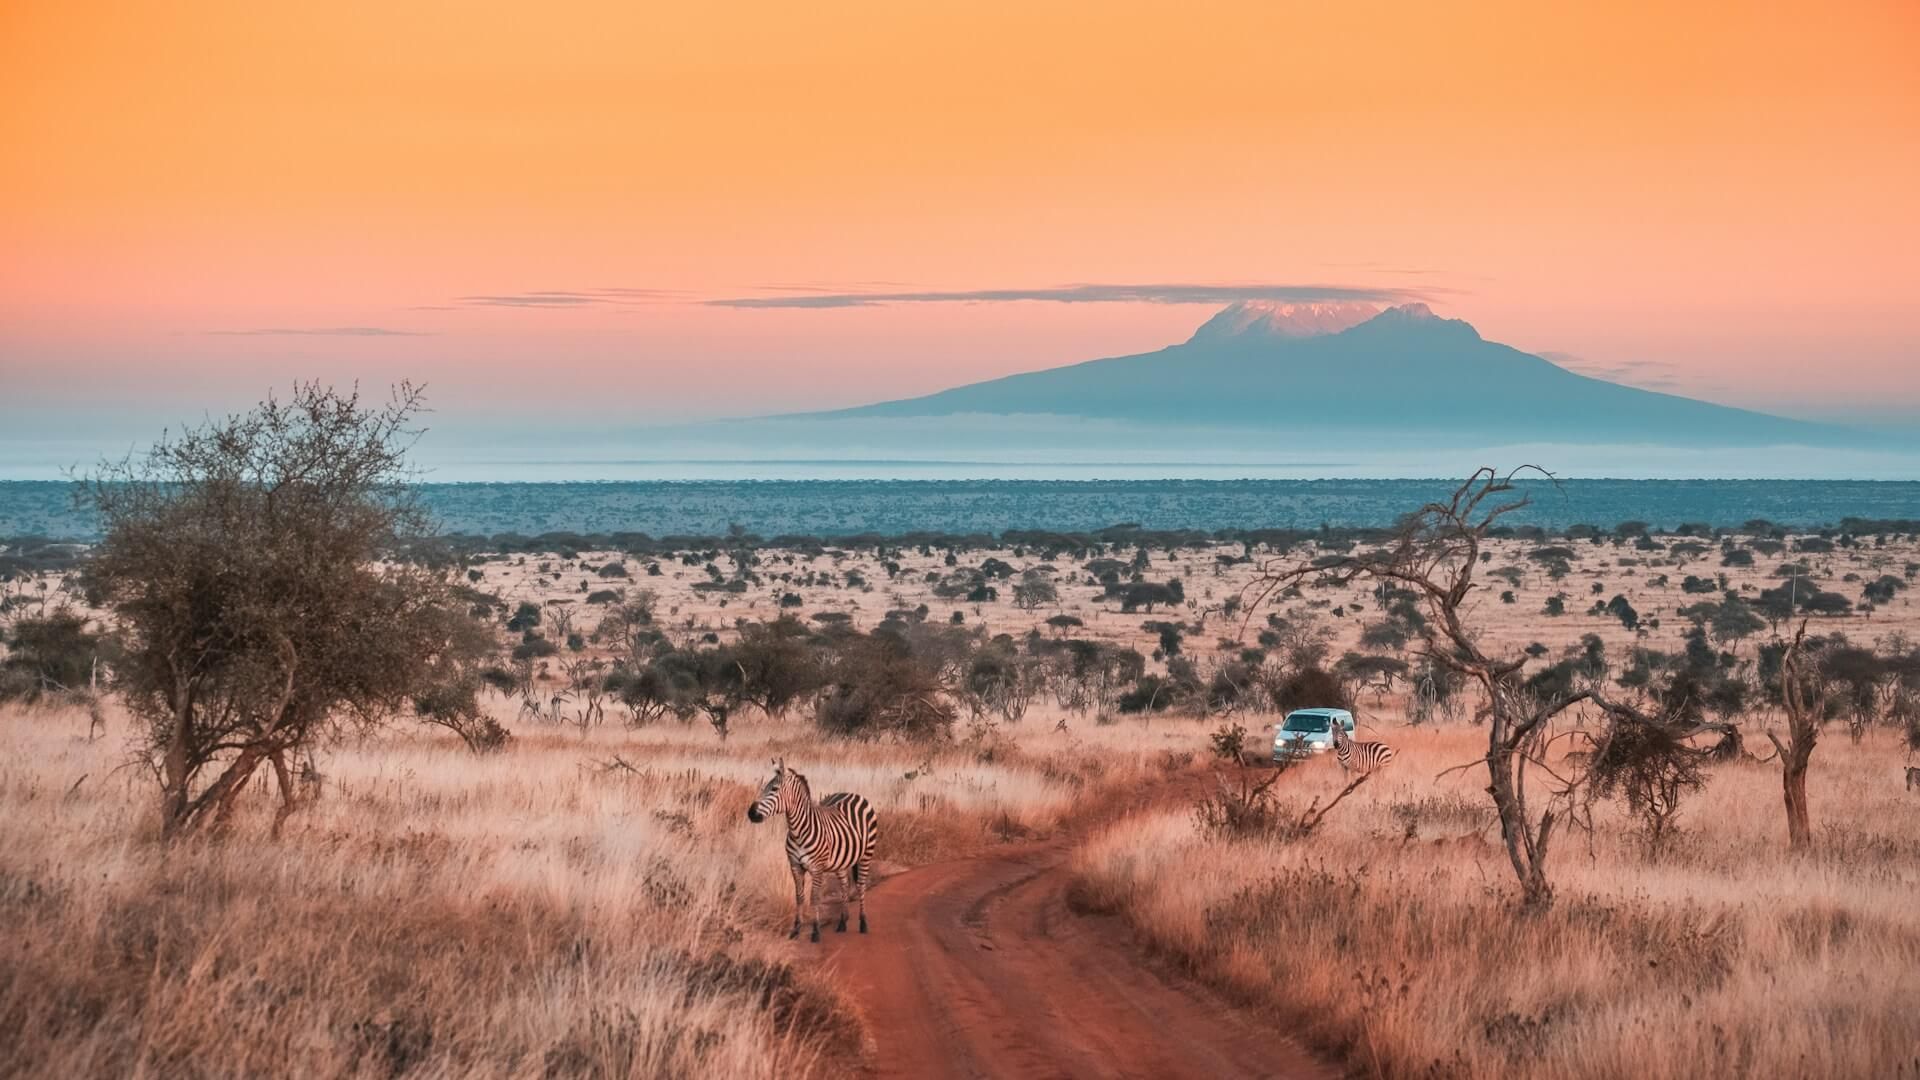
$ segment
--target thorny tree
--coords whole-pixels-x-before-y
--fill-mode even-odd
[[[418,389],[403,384],[383,408],[363,405],[358,396],[304,383],[286,403],[271,398],[251,411],[162,439],[145,455],[103,465],[80,495],[100,513],[104,537],[87,572],[91,594],[113,611],[126,651],[118,673],[130,707],[146,722],[146,747],[160,783],[162,828],[167,836],[229,816],[245,784],[262,764],[271,764],[283,799],[276,829],[298,797],[286,762],[337,720],[372,721],[400,709],[444,672],[463,617],[444,576],[413,565],[381,560],[396,544],[424,533],[424,516],[413,500],[403,460],[422,401]]]
[[[1588,689],[1571,685],[1539,693],[1524,686],[1525,652],[1505,656],[1490,653],[1466,623],[1482,546],[1498,520],[1530,503],[1514,482],[1515,475],[1482,467],[1444,501],[1431,503],[1405,518],[1384,548],[1315,562],[1310,565],[1269,563],[1249,590],[1248,616],[1285,587],[1317,579],[1339,585],[1363,578],[1397,583],[1419,595],[1430,616],[1421,630],[1428,659],[1479,686],[1488,709],[1488,743],[1484,763],[1506,850],[1528,908],[1543,908],[1551,903],[1552,891],[1546,870],[1549,844],[1571,798],[1569,784],[1548,792],[1547,805],[1536,817],[1529,803],[1528,765],[1538,763],[1552,717],[1591,696]]]

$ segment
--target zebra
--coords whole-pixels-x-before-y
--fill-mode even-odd
[[[1343,770],[1368,772],[1387,765],[1394,759],[1395,751],[1387,743],[1375,741],[1354,741],[1348,735],[1342,722],[1336,718],[1331,724],[1337,760]]]
[[[866,798],[852,793],[833,793],[815,803],[806,777],[774,758],[774,774],[746,813],[750,822],[757,823],[774,814],[785,814],[787,829],[786,850],[795,886],[795,916],[789,939],[799,936],[803,910],[812,908],[812,943],[821,940],[818,907],[813,895],[817,878],[824,873],[839,877],[843,887],[843,898],[836,932],[847,931],[847,893],[850,889],[859,908],[859,933],[869,933],[864,899],[871,876],[877,837],[876,815]]]

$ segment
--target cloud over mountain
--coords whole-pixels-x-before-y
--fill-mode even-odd
[[[370,326],[342,326],[343,327],[223,329],[205,331],[208,336],[239,336],[246,337],[269,336],[381,337],[399,337],[428,336],[431,332],[407,330]]]
[[[1363,302],[1396,303],[1430,298],[1435,291],[1332,284],[1270,284],[1158,283],[1154,284],[1083,284],[1031,289],[1013,288],[877,292],[800,293],[795,295],[721,298],[702,301],[705,305],[738,308],[835,308],[924,303],[998,303],[1007,302],[1217,304],[1250,301],[1271,301],[1309,304]]]

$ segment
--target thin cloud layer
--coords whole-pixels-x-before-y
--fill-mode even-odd
[[[1555,351],[1543,351],[1535,354],[1561,367],[1579,374],[1608,381],[1664,391],[1680,390],[1689,383],[1680,369],[1671,364],[1645,360],[1599,361],[1568,353]]]
[[[209,336],[315,336],[338,337],[398,337],[429,336],[429,332],[407,330],[370,326],[343,326],[341,327],[221,329],[206,331]]]
[[[1400,303],[1430,299],[1441,290],[1417,290],[1346,285],[1224,284],[1165,283],[1161,284],[1084,284],[1038,289],[993,289],[938,291],[805,293],[797,295],[717,298],[700,302],[709,306],[755,309],[782,308],[838,308],[920,303],[1004,303],[1009,302],[1100,303],[1221,304],[1251,300],[1269,300],[1289,302],[1333,302],[1346,301]]]
[[[467,307],[499,307],[556,309],[595,306],[614,306],[642,302],[681,299],[685,294],[675,290],[620,288],[604,288],[587,290],[543,290],[498,294],[471,295],[456,298],[456,304]]]

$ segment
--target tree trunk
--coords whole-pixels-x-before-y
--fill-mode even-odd
[[[1811,846],[1809,807],[1806,789],[1807,755],[1796,752],[1788,757],[1783,772],[1783,791],[1791,848],[1795,850],[1808,850]]]
[[[162,837],[171,839],[184,828],[191,814],[190,795],[191,778],[188,763],[188,754],[194,710],[194,695],[191,685],[185,680],[176,678],[173,706],[174,717],[161,768],[162,796]]]
[[[273,768],[281,798],[281,805],[277,811],[272,827],[272,835],[277,838],[285,821],[296,809],[297,799],[293,778],[287,766],[284,751],[276,750],[267,757]]]
[[[1495,804],[1504,844],[1521,890],[1523,907],[1537,910],[1551,906],[1552,890],[1544,869],[1546,848],[1555,819],[1551,811],[1543,815],[1536,835],[1530,826],[1527,808],[1515,774],[1516,755],[1502,746],[1496,733],[1486,759],[1490,778],[1488,790]],[[1502,726],[1496,722],[1493,731],[1498,732]]]
[[[1790,848],[1797,851],[1811,849],[1810,811],[1806,790],[1806,776],[1819,733],[1817,725],[1823,706],[1823,695],[1817,686],[1811,687],[1802,679],[1799,663],[1806,625],[1804,621],[1782,659],[1781,676],[1781,694],[1788,718],[1788,742],[1784,746],[1770,730],[1767,737],[1774,743],[1783,766],[1783,796],[1788,821]]]
[[[261,750],[250,747],[243,750],[203,795],[197,806],[201,817],[210,806],[213,811],[215,827],[227,824],[240,795],[244,792],[245,785],[266,755]]]

